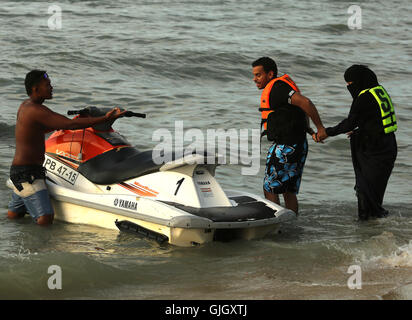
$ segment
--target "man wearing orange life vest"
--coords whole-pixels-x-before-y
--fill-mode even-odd
[[[263,129],[262,136],[267,134],[268,140],[275,142],[268,150],[263,188],[265,197],[280,205],[279,193],[283,195],[286,207],[298,213],[298,203],[297,196],[299,189],[303,170],[308,150],[308,144],[306,138],[308,132],[316,142],[318,134],[324,134],[325,130],[316,108],[310,100],[301,94],[299,88],[287,74],[277,78],[277,67],[275,61],[267,57],[262,57],[252,63],[254,80],[258,89],[263,89],[259,111],[261,111],[262,119],[261,125]],[[317,128],[318,132],[316,133],[310,128],[308,116]]]

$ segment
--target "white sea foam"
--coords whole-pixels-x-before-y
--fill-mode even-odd
[[[412,239],[409,243],[400,247],[394,252],[392,253],[388,256],[379,257],[377,258],[377,262],[379,262],[385,265],[387,265],[391,267],[412,267]]]
[[[408,243],[401,246],[398,246],[392,234],[388,232],[384,232],[383,234],[378,236],[374,238],[375,245],[380,243],[381,247],[379,248],[381,252],[376,252],[377,247],[372,254],[368,254],[364,250],[357,259],[360,264],[370,267],[392,268],[399,267],[405,268],[412,267],[412,239]],[[382,240],[381,242],[376,240]]]

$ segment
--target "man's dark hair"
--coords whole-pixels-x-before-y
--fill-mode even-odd
[[[40,83],[42,80],[47,78],[47,74],[46,71],[40,70],[33,70],[26,74],[25,81],[25,86],[27,94],[28,95],[30,96],[31,95],[33,86],[34,86]]]
[[[252,67],[260,66],[264,66],[263,67],[266,73],[273,71],[274,73],[274,77],[277,77],[277,66],[274,60],[268,57],[261,57],[252,63]]]

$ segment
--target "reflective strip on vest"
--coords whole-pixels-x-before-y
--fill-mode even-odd
[[[397,125],[396,118],[393,105],[391,99],[385,89],[381,85],[373,88],[367,89],[360,92],[359,96],[365,92],[369,91],[374,97],[378,103],[380,108],[382,122],[385,134],[397,131]]]

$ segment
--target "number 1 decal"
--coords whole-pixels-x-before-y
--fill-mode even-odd
[[[180,179],[177,183],[177,187],[176,190],[174,194],[176,196],[179,189],[183,182],[185,178]]]

